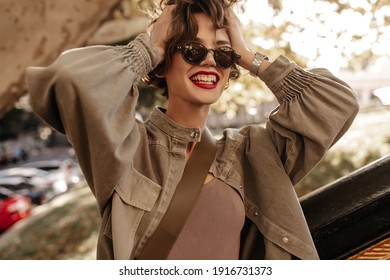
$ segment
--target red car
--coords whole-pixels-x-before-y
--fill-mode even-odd
[[[7,188],[0,187],[0,233],[6,230],[14,224],[28,216],[31,212],[32,206],[31,200],[27,197],[20,195],[16,194],[10,190],[6,189]]]

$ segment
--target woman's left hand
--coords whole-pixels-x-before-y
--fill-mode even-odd
[[[249,49],[244,39],[242,32],[242,25],[239,19],[231,7],[226,10],[226,16],[228,20],[229,24],[228,29],[229,27],[229,34],[232,46],[232,48],[242,57],[238,60],[238,64],[245,69],[249,69],[251,61],[253,58],[253,53]],[[250,60],[248,64],[248,59]]]
[[[227,18],[229,22],[229,27],[228,25],[231,43],[233,48],[237,53],[241,53],[245,51],[249,51],[249,49],[247,46],[242,33],[242,25],[239,19],[231,7],[226,10],[226,18]]]
[[[251,70],[255,52],[251,51],[247,45],[244,38],[242,31],[242,25],[239,19],[231,7],[226,10],[226,16],[229,22],[229,34],[232,46],[232,48],[242,57],[238,61],[238,65],[249,71]],[[267,62],[261,63],[263,64],[260,69],[260,71],[264,71],[269,64],[268,60]]]

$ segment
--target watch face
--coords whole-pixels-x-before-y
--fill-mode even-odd
[[[252,67],[250,73],[253,76],[257,76],[257,73],[260,66],[262,62],[262,61],[266,60],[270,60],[269,59],[267,56],[263,55],[258,52],[256,52],[254,58],[252,62]]]

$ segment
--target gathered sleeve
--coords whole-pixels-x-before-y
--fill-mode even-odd
[[[271,90],[279,102],[279,106],[272,111],[266,124],[266,129],[275,146],[284,168],[294,184],[301,180],[322,158],[326,152],[349,128],[358,112],[357,94],[344,82],[333,75],[328,70],[320,68],[309,70],[304,70],[281,55],[267,69],[260,77]]]
[[[151,47],[149,36],[145,34],[141,34],[126,46],[93,46],[69,50],[62,53],[49,67],[29,67],[26,71],[26,79],[31,105],[35,113],[50,126],[65,135],[75,150],[81,167],[88,183],[102,208],[107,199],[112,193],[116,183],[135,150],[139,139],[135,118],[135,109],[139,93],[136,85],[157,63],[157,51]]]

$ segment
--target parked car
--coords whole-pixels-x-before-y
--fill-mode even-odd
[[[19,148],[15,148],[13,152],[11,153],[2,152],[0,155],[0,166],[5,166],[11,164],[16,164],[26,160],[28,158],[28,154],[25,149]]]
[[[34,204],[41,204],[46,202],[58,195],[67,191],[67,185],[65,181],[54,174],[51,174],[50,172],[34,168],[22,167],[15,167],[7,169],[0,170],[0,186],[13,190],[30,198]]]
[[[47,202],[55,197],[55,193],[50,186],[45,187],[39,186],[37,187],[27,182],[25,178],[19,176],[19,177],[0,178],[0,186],[16,193],[25,197],[29,198],[33,204],[40,205]]]
[[[82,173],[78,163],[74,160],[70,158],[66,158],[64,159],[54,159],[34,161],[26,163],[20,166],[23,167],[36,168],[45,171],[47,171],[59,178],[63,179],[66,183],[68,188],[72,188],[77,184],[85,178]]]
[[[34,168],[14,167],[10,168],[0,170],[0,178],[7,177],[21,176],[30,178],[39,175],[37,176],[42,176],[46,175],[44,171],[43,173],[41,170]]]
[[[17,222],[29,216],[32,208],[32,204],[30,199],[22,195],[20,195],[4,187],[0,187],[0,232],[5,231]]]

